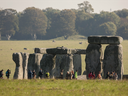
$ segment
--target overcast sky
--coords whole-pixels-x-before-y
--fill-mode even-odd
[[[68,9],[78,9],[78,8],[77,4],[82,3],[84,1],[89,1],[89,2],[92,6],[94,9],[94,13],[99,13],[101,11],[110,11],[121,10],[125,8],[128,9],[128,0],[0,0],[0,8],[4,9],[9,8],[11,8],[17,10],[19,12],[20,12],[27,8],[28,7],[35,7],[40,9],[44,9],[50,7],[52,7],[54,9],[61,9],[59,10]]]

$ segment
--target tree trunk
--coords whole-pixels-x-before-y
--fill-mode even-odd
[[[31,34],[33,40],[36,40],[37,37],[36,34]]]
[[[1,39],[1,32],[0,34],[0,41]]]
[[[68,36],[64,36],[64,39],[68,39]]]
[[[11,36],[12,35],[6,35],[7,40],[10,40]]]

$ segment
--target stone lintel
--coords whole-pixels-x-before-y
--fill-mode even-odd
[[[55,54],[53,55],[58,54],[86,54],[86,50],[84,49],[70,49],[58,47],[56,48],[46,48],[48,49],[44,48],[35,48],[34,52],[35,50],[35,53],[48,54]]]
[[[120,44],[123,40],[123,38],[119,36],[89,36],[88,39],[88,43],[95,44]]]

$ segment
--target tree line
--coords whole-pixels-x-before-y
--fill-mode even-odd
[[[88,1],[84,1],[83,3],[78,4],[78,9],[66,9],[64,10],[54,9],[50,7],[47,8],[42,10],[34,7],[29,7],[22,11],[23,12],[18,12],[14,9],[8,9],[0,10],[0,39],[1,41],[1,37],[6,37],[9,41],[11,37],[11,39],[22,40],[27,40],[34,39],[32,40],[41,39],[39,40],[46,39],[50,39],[63,36],[66,40],[69,36],[78,34],[86,36],[93,35],[117,35],[121,36],[125,39],[128,39],[128,9],[124,9],[111,12],[103,11],[101,11],[98,15],[97,13],[93,13],[94,10],[91,5]]]

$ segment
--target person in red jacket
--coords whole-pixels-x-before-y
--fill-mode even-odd
[[[93,72],[92,77],[92,79],[95,79],[95,72]]]
[[[92,77],[92,73],[91,71],[88,75],[88,78],[91,79]]]

